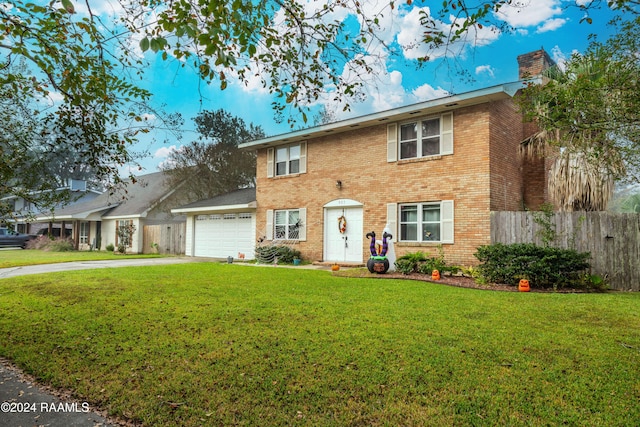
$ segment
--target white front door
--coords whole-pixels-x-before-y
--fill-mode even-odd
[[[362,206],[331,206],[325,208],[324,228],[325,232],[324,247],[324,261],[335,262],[355,262],[359,263],[363,262],[363,211]],[[346,227],[342,233],[339,221],[343,215],[346,221]]]

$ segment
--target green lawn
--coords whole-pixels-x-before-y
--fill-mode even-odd
[[[74,389],[78,398],[148,426],[253,425],[359,426],[388,425],[637,426],[640,420],[640,293],[572,294],[498,292],[471,290],[415,281],[343,278],[332,276],[330,272],[206,263],[72,272],[0,280],[0,353],[50,385]]]
[[[137,254],[117,255],[112,252],[100,251],[80,251],[58,252],[50,252],[39,250],[25,250],[20,249],[16,250],[4,250],[0,251],[0,268],[14,267],[31,265],[55,263],[65,262],[121,259],[123,256],[127,258],[141,258],[158,257],[162,255],[150,254]]]

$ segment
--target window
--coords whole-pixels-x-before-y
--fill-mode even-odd
[[[427,203],[402,204],[399,209],[400,217],[399,221],[400,231],[400,241],[413,242],[452,242],[453,236],[453,208],[451,200],[441,202]],[[442,237],[447,234],[446,238]]]
[[[82,222],[80,223],[79,242],[81,244],[88,244],[89,240],[89,231],[90,227],[89,222]]]
[[[276,175],[278,176],[299,173],[300,159],[300,145],[291,145],[293,146],[281,147],[276,150]]]
[[[279,210],[275,212],[274,233],[275,239],[291,239],[295,240],[299,239],[299,230],[301,226],[300,215],[299,210]]]
[[[292,175],[306,172],[306,142],[295,144],[267,149],[267,161],[268,177]]]
[[[453,113],[446,113],[441,115],[411,122],[396,124],[389,124],[387,131],[387,161],[392,162],[396,161],[399,155],[400,160],[426,157],[440,155],[453,154]]]

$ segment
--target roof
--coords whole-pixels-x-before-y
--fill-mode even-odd
[[[92,200],[85,203],[77,203],[56,211],[53,216],[57,219],[83,219],[98,212],[105,219],[143,217],[160,202],[165,199],[174,192],[176,188],[167,188],[165,172],[157,172],[136,177],[136,182],[132,184],[131,180],[125,180],[126,198],[119,194],[103,193]],[[50,215],[36,218],[42,220],[49,219]]]
[[[391,122],[405,120],[410,118],[417,114],[427,115],[451,110],[466,106],[474,105],[511,98],[520,90],[525,87],[525,81],[517,81],[460,94],[453,95],[367,115],[337,122],[304,129],[240,144],[238,148],[254,149],[304,141],[310,138],[318,137],[332,133],[337,134],[359,128],[364,128],[378,125],[385,122]]]
[[[226,211],[242,209],[251,209],[256,207],[256,188],[252,187],[234,191],[220,195],[210,199],[202,200],[185,205],[171,210],[172,213],[202,213],[220,211]]]

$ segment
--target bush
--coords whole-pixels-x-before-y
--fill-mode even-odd
[[[278,246],[263,246],[256,248],[256,258],[258,262],[267,263],[272,263],[277,256],[278,263],[288,264],[292,264],[294,259],[297,258],[301,259],[301,252],[284,245]]]
[[[515,286],[520,279],[525,278],[529,280],[532,287],[545,288],[575,288],[584,286],[583,274],[590,266],[588,262],[591,253],[552,247],[543,247],[532,244],[515,244],[507,245],[498,243],[492,245],[482,246],[477,249],[475,256],[482,264],[478,267],[481,275],[487,282],[510,284]]]
[[[115,248],[115,247],[112,243],[108,244],[105,248],[106,251],[109,252],[114,252]]]
[[[51,242],[46,250],[54,252],[66,252],[75,250],[75,245],[72,239],[56,239],[51,241]]]
[[[406,275],[417,272],[418,273],[431,275],[433,270],[437,270],[442,274],[446,273],[453,274],[458,272],[460,268],[453,266],[447,266],[442,248],[440,246],[438,256],[431,256],[420,251],[413,253],[409,253],[399,257],[395,263],[396,271]]]
[[[41,235],[36,238],[31,240],[27,242],[26,249],[33,249],[45,251],[58,252],[75,251],[75,246],[73,240],[69,239],[53,239],[45,235]]]

